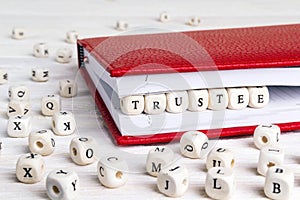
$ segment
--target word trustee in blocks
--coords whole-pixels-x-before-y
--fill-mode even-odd
[[[210,137],[217,137],[253,134],[255,127],[263,122],[267,122],[278,125],[282,131],[294,130],[300,128],[300,110],[290,108],[296,107],[299,97],[300,87],[289,86],[300,86],[298,78],[300,74],[300,51],[297,47],[297,43],[300,36],[300,25],[296,24],[286,25],[195,31],[103,37],[77,40],[79,67],[94,97],[97,105],[113,137],[119,145],[148,144],[179,140],[184,132],[191,130],[198,130],[206,134]]]

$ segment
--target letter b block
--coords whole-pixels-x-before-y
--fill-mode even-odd
[[[292,196],[292,192],[294,187],[294,174],[288,169],[284,167],[280,167],[274,166],[269,168],[266,176],[265,183],[264,191],[267,197],[277,200],[282,199],[288,199]]]

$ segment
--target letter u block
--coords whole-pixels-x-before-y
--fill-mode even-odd
[[[188,107],[189,100],[188,99],[188,95],[187,91],[175,91],[166,94],[167,101],[167,105],[166,109],[168,112],[175,113],[180,113],[186,110]]]

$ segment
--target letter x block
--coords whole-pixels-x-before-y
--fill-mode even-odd
[[[7,134],[11,137],[27,137],[29,134],[31,129],[31,125],[30,121],[31,117],[27,116],[17,116],[9,118],[7,128]]]
[[[23,155],[18,159],[16,167],[16,174],[17,178],[20,182],[27,183],[36,183],[42,180],[43,177],[45,172],[45,165],[41,155],[37,154],[29,153],[24,155]]]

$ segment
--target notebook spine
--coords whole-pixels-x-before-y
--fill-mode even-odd
[[[85,67],[85,59],[84,50],[83,46],[81,46],[78,42],[77,46],[78,60],[78,64],[79,68],[84,67]]]

